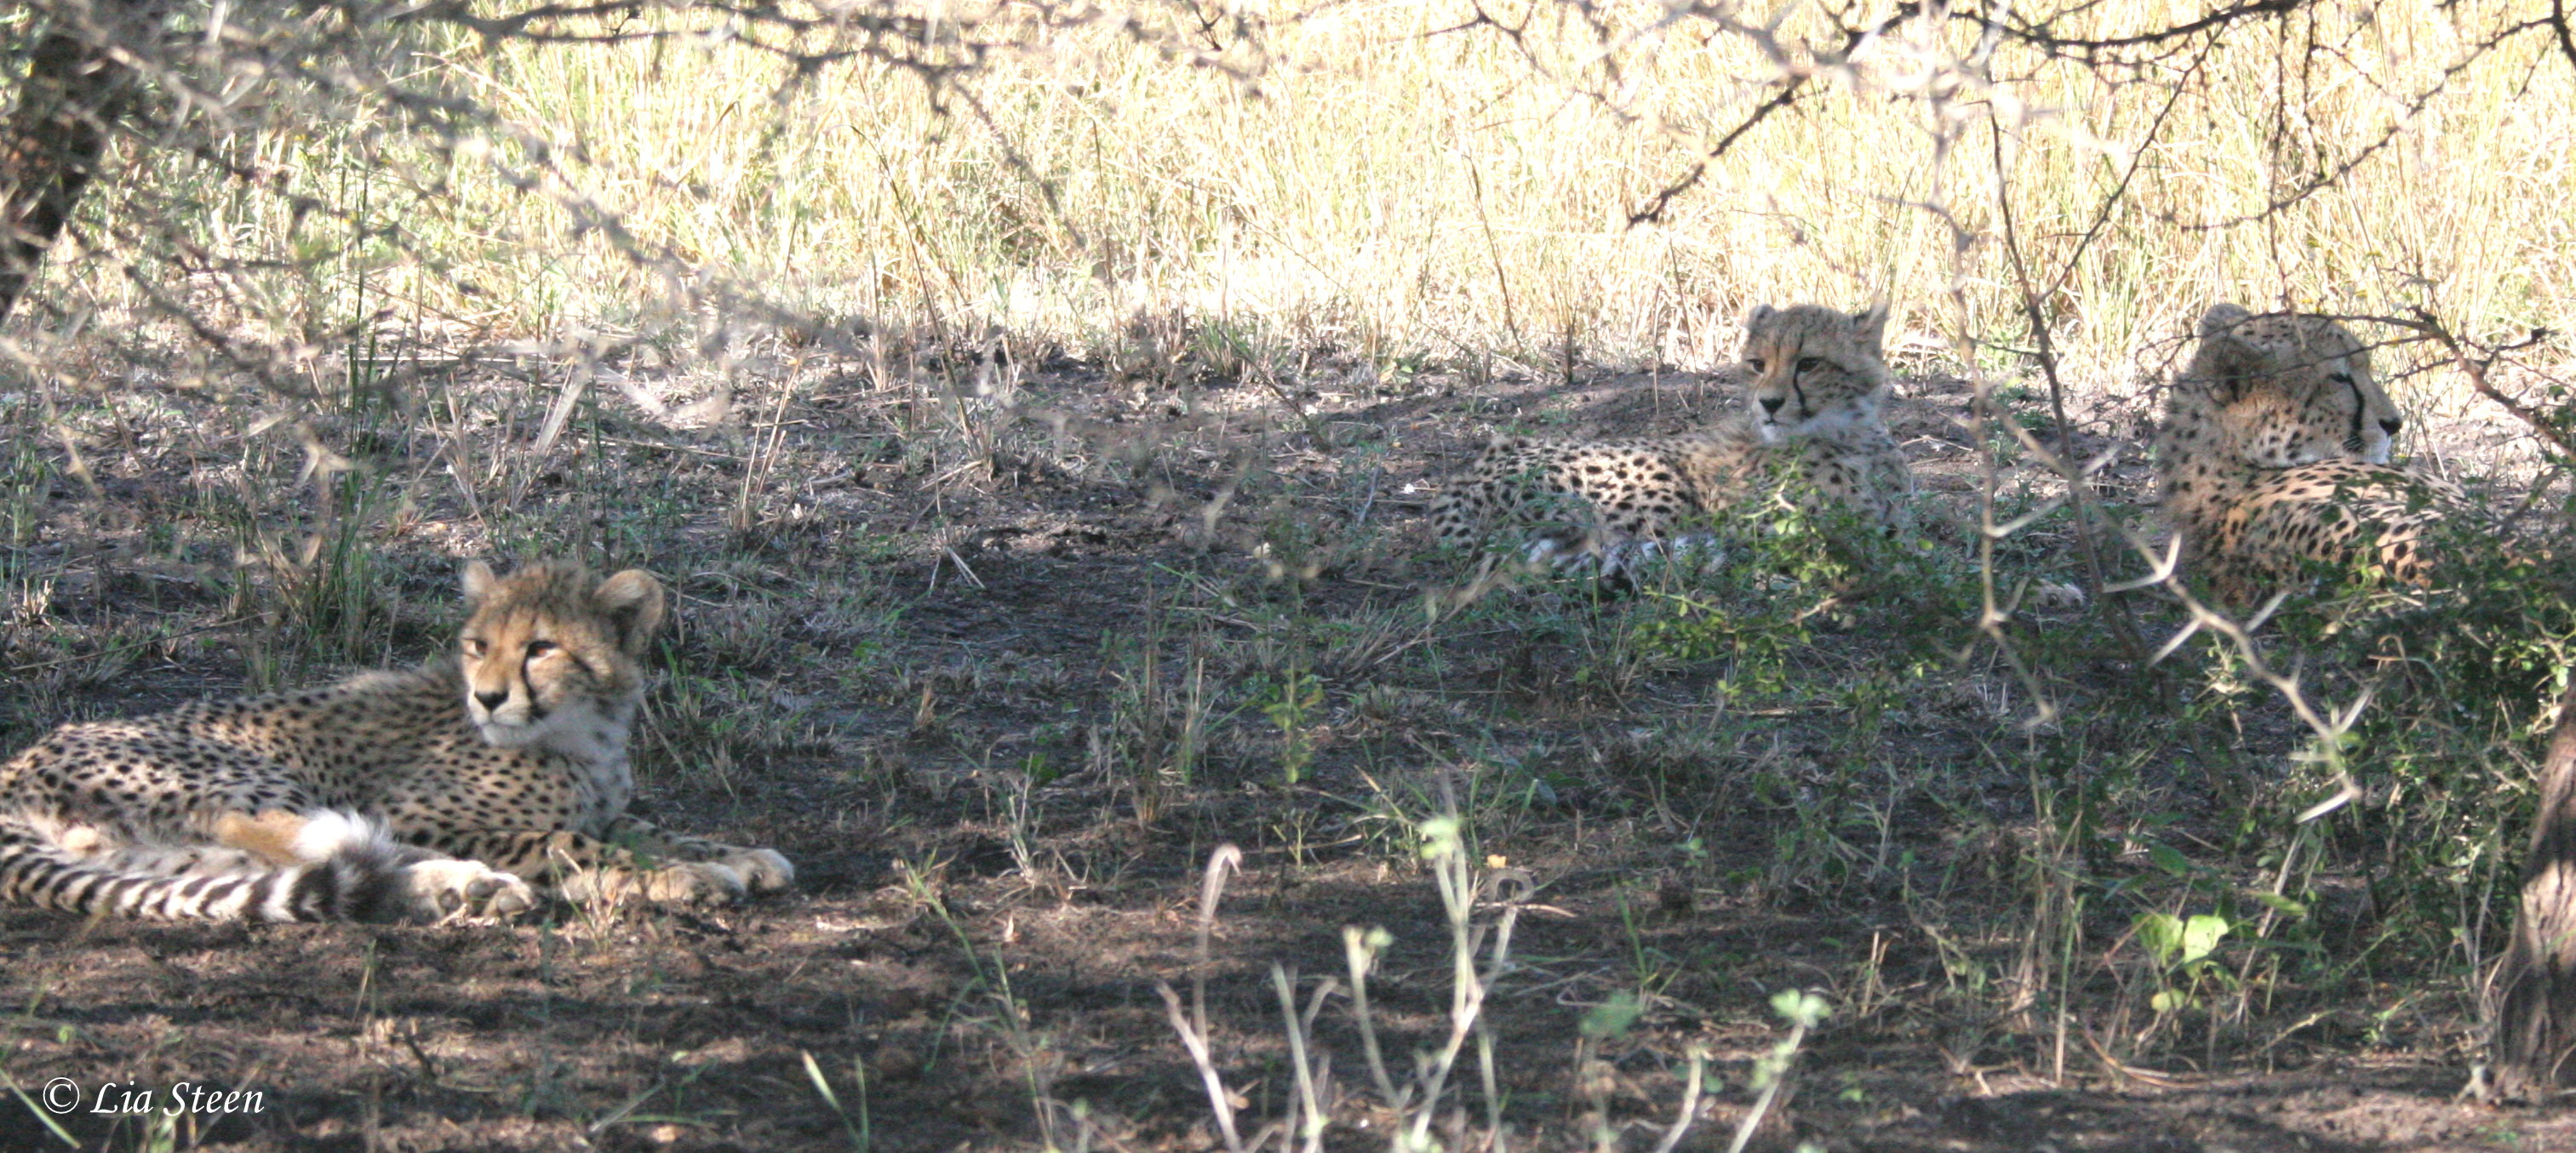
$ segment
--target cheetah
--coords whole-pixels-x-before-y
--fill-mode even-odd
[[[175,920],[426,921],[454,915],[509,916],[535,907],[539,882],[576,901],[636,898],[659,903],[719,903],[792,886],[795,871],[781,854],[666,833],[626,813],[633,789],[626,741],[644,689],[646,648],[665,620],[663,587],[640,569],[596,579],[577,562],[527,563],[503,578],[478,561],[462,574],[468,613],[457,653],[409,670],[370,672],[322,689],[188,705],[139,719],[67,724],[0,766],[0,900],[73,912]]]
[[[2339,323],[2324,316],[2281,313],[2255,315],[2232,303],[2210,307],[2198,323],[2199,347],[2171,390],[2155,446],[2162,505],[2180,540],[2183,563],[2201,570],[2223,603],[2249,605],[2268,587],[2312,564],[2367,568],[2403,584],[2425,585],[2431,572],[2425,530],[2446,517],[2472,511],[2464,494],[2450,483],[2389,464],[2402,418],[2372,375],[2368,350]]]
[[[1851,314],[1812,304],[1776,309],[1763,304],[1746,316],[1742,362],[1752,375],[1751,405],[1702,429],[1667,437],[1589,440],[1500,437],[1484,450],[1430,508],[1433,530],[1441,540],[1466,544],[1500,523],[1540,524],[1528,557],[1535,563],[1596,563],[1607,577],[1660,549],[1688,549],[1696,541],[1673,533],[1688,518],[1710,516],[1755,496],[1769,479],[1783,480],[1802,505],[1816,508],[1819,496],[1847,506],[1870,522],[1893,528],[1913,487],[1912,475],[1880,414],[1891,380],[1880,350],[1888,313],[1884,304]]]

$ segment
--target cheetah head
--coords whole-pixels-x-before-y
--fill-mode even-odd
[[[2224,455],[2258,468],[2279,469],[2339,458],[2388,464],[2402,417],[2372,375],[2367,349],[2340,324],[2322,316],[2291,314],[2252,315],[2237,305],[2212,305],[2198,324],[2200,343],[2186,372],[2177,381],[2171,404],[2173,417],[2210,426]]]
[[[1758,304],[1747,316],[1742,359],[1755,378],[1751,390],[1753,422],[1763,441],[1776,443],[1789,437],[1873,427],[1879,423],[1879,408],[1888,390],[1889,374],[1880,350],[1888,312],[1883,304],[1850,314],[1817,305],[1796,305],[1781,310]]]
[[[504,748],[543,747],[593,761],[619,756],[644,686],[643,652],[665,619],[662,585],[642,570],[626,570],[599,581],[577,562],[530,563],[501,578],[479,560],[466,567],[463,584],[470,614],[461,635],[460,656],[468,716],[486,742]]]

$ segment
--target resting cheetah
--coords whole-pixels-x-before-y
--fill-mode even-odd
[[[779,853],[666,834],[625,812],[633,789],[625,743],[645,685],[641,657],[665,617],[663,588],[640,569],[597,580],[577,563],[532,563],[502,578],[478,561],[463,573],[469,612],[458,655],[408,671],[372,672],[324,689],[191,705],[141,719],[65,725],[0,767],[0,899],[70,911],[191,920],[290,921],[432,919],[452,913],[507,915],[534,907],[530,880],[553,883],[574,900],[634,896],[665,902],[717,902],[792,885],[793,869]]]
[[[1610,574],[1639,552],[1682,545],[1671,536],[1685,518],[1710,515],[1750,497],[1770,474],[1789,480],[1807,505],[1818,492],[1881,524],[1893,524],[1913,479],[1879,412],[1889,390],[1889,373],[1879,350],[1888,313],[1882,305],[1852,315],[1811,304],[1781,309],[1757,305],[1746,318],[1742,361],[1754,376],[1751,406],[1699,431],[1666,437],[1582,441],[1516,437],[1497,438],[1431,507],[1434,530],[1444,541],[1469,542],[1496,523],[1570,521],[1546,526],[1531,549],[1531,558],[1591,558]]]
[[[2349,567],[2363,562],[2399,582],[2424,584],[2431,560],[2420,539],[2426,526],[2469,508],[2463,494],[2448,482],[2389,465],[2393,439],[2403,420],[2372,376],[2367,348],[2331,318],[2299,314],[2252,315],[2235,304],[2213,305],[2198,322],[2199,349],[2171,390],[2156,452],[2164,509],[2181,540],[2184,563],[2200,567],[2223,602],[2247,605],[2272,583],[2316,562]]]

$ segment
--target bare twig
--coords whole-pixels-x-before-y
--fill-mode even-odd
[[[2422,333],[2442,346],[2470,382],[2473,389],[2518,419],[2557,450],[2563,460],[2576,460],[2576,445],[2572,445],[2562,429],[2538,413],[2497,389],[2491,382],[2486,369],[2502,354],[2540,345],[2550,337],[2548,330],[2534,328],[2524,339],[2509,345],[2482,348],[2456,335],[2426,308],[2413,308],[2414,322],[2392,321]]]
[[[1701,1097],[1708,1053],[1705,1048],[1695,1045],[1687,1053],[1688,1069],[1683,1098],[1678,1110],[1676,1119],[1656,1145],[1652,1153],[1671,1153],[1696,1120]]]
[[[1379,955],[1391,939],[1383,929],[1363,930],[1354,926],[1343,929],[1346,960],[1351,978],[1352,1011],[1361,1034],[1366,1061],[1382,1100],[1391,1108],[1400,1112],[1407,1108],[1410,1098],[1410,1086],[1400,1093],[1388,1073],[1374,1026],[1367,993],[1367,976]]]
[[[1242,866],[1243,854],[1239,847],[1229,842],[1220,845],[1212,852],[1204,871],[1196,933],[1192,998],[1192,1021],[1201,1035],[1205,1036],[1208,1029],[1205,996],[1205,974],[1211,963],[1211,938],[1217,910],[1227,879]]]
[[[1245,1144],[1239,1136],[1229,1093],[1215,1067],[1205,1031],[1193,1025],[1189,1011],[1185,1010],[1178,993],[1166,982],[1157,982],[1157,991],[1166,1004],[1169,1018],[1198,1070],[1214,1116],[1230,1153],[1245,1153]]]

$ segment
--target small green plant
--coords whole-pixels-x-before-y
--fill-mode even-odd
[[[1160,819],[1171,790],[1194,785],[1212,725],[1207,677],[1208,654],[1204,635],[1193,636],[1184,654],[1182,677],[1165,675],[1169,615],[1159,597],[1149,603],[1142,635],[1131,638],[1105,637],[1103,643],[1110,684],[1108,723],[1092,727],[1088,735],[1090,760],[1112,780],[1119,781],[1130,794],[1138,823],[1150,826]]]
[[[863,1061],[853,1058],[852,1073],[856,1090],[855,1119],[844,1105],[811,1051],[800,1051],[804,1069],[818,1094],[841,1122],[854,1153],[870,1153],[873,1145],[866,1070]]]
[[[1755,1105],[1740,1122],[1728,1147],[1728,1153],[1742,1153],[1776,1100],[1808,1033],[1830,1015],[1831,1005],[1821,996],[1800,989],[1783,989],[1769,1000],[1773,1011],[1790,1025],[1790,1033],[1756,1061],[1749,1080],[1757,1095]]]
[[[2212,956],[2233,927],[2228,920],[2215,914],[2198,914],[2185,918],[2160,911],[2141,914],[2132,924],[2138,939],[2155,963],[2159,986],[2149,1004],[2159,1015],[2199,1006],[2202,986],[2209,981],[2230,982],[2232,978]]]
[[[1648,590],[1653,610],[1634,626],[1634,635],[1641,650],[1678,664],[1722,662],[1726,669],[1721,684],[1729,696],[1775,696],[1787,692],[1791,682],[1787,661],[1790,654],[1809,643],[1811,637],[1800,618],[1773,607],[1744,609],[1710,598]]]
[[[42,523],[44,500],[54,481],[53,463],[39,450],[37,438],[12,431],[5,461],[0,461],[0,579],[18,573],[18,553],[36,542]]]
[[[1578,1028],[1580,1035],[1595,1042],[1606,1041],[1625,1035],[1644,1013],[1644,1002],[1635,992],[1622,990],[1613,994],[1584,1013]]]
[[[1279,731],[1281,741],[1280,762],[1285,783],[1292,785],[1299,783],[1305,770],[1315,758],[1315,743],[1308,717],[1323,704],[1323,691],[1319,676],[1301,669],[1291,668],[1278,683],[1276,696],[1262,707],[1262,712]]]

